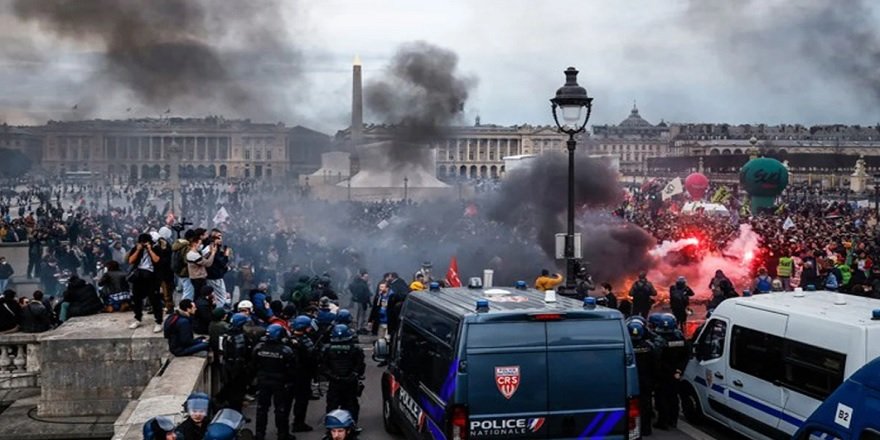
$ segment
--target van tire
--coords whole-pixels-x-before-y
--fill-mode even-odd
[[[392,403],[390,396],[389,397],[386,391],[383,395],[382,405],[383,425],[387,433],[394,435],[400,434],[401,432],[391,407]]]
[[[685,382],[681,384],[680,393],[681,407],[685,418],[688,422],[695,425],[703,423],[705,419],[705,416],[702,410],[700,401],[695,391],[691,385]]]

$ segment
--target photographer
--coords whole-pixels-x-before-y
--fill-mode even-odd
[[[228,270],[229,261],[232,251],[228,246],[223,245],[223,232],[216,228],[211,230],[210,240],[209,244],[214,243],[219,251],[215,254],[213,262],[207,269],[207,285],[213,288],[214,302],[216,307],[230,308],[231,304],[231,298],[229,293],[227,292],[224,277]]]
[[[206,247],[206,256],[200,250],[202,243],[202,236],[197,234],[190,242],[189,250],[186,255],[186,259],[189,278],[195,292],[200,292],[203,287],[207,285],[207,277],[208,275],[207,268],[213,264],[218,247],[216,242],[212,241]]]
[[[126,260],[132,267],[127,280],[131,288],[135,321],[128,328],[135,329],[140,326],[143,313],[143,299],[149,300],[155,322],[153,333],[162,332],[163,313],[162,304],[158,289],[158,279],[155,273],[155,266],[161,258],[152,249],[153,244],[151,235],[145,233],[138,236],[137,243],[128,256]]]

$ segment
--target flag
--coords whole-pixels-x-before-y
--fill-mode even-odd
[[[677,177],[668,183],[664,188],[662,192],[662,200],[664,201],[676,195],[684,192],[683,186],[681,178]]]
[[[450,262],[448,270],[446,274],[445,281],[448,287],[461,287],[462,285],[459,275],[456,257],[452,255]]]
[[[168,114],[171,112],[170,108],[168,109],[163,113]]]
[[[786,219],[782,226],[783,230],[786,231],[791,228],[795,228],[796,226],[791,217],[790,216],[786,218]]]
[[[377,227],[381,230],[382,230],[390,225],[390,224],[387,220],[383,219],[377,225]]]
[[[228,218],[229,218],[229,215],[225,207],[221,206],[215,215],[213,219],[213,223],[216,225],[221,223],[225,223]]]
[[[723,204],[729,199],[731,195],[727,186],[720,186],[713,195],[710,200],[712,203],[716,203]]]
[[[463,217],[475,217],[478,213],[478,209],[476,204],[472,202],[471,203],[470,202],[464,211]]]

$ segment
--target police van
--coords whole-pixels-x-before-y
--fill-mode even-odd
[[[880,440],[880,371],[880,359],[875,359],[857,371],[821,404],[798,431],[794,438],[798,440],[825,439],[850,440]]]
[[[382,378],[383,413],[385,429],[392,434],[402,433],[409,439],[505,439],[528,438],[559,439],[592,438],[639,439],[638,383],[632,346],[619,311],[596,306],[592,297],[583,302],[563,297],[551,298],[520,283],[517,288],[461,288],[441,289],[432,285],[430,291],[412,292],[402,307],[400,326],[389,351],[377,344],[377,358],[389,361]]]
[[[765,294],[726,300],[716,308],[699,333],[693,345],[694,357],[686,368],[682,390],[682,410],[690,421],[698,421],[704,416],[711,418],[750,438],[759,439],[789,439],[826,398],[848,377],[868,362],[880,355],[880,320],[874,319],[874,310],[880,308],[878,300],[823,291],[809,292],[795,292]]]

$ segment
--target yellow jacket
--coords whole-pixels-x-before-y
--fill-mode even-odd
[[[426,290],[426,288],[424,284],[418,281],[413,281],[409,286],[412,291],[415,291]]]
[[[535,288],[540,291],[550,290],[561,283],[563,279],[562,275],[558,274],[554,274],[553,276],[540,276],[536,279],[535,284]]]

